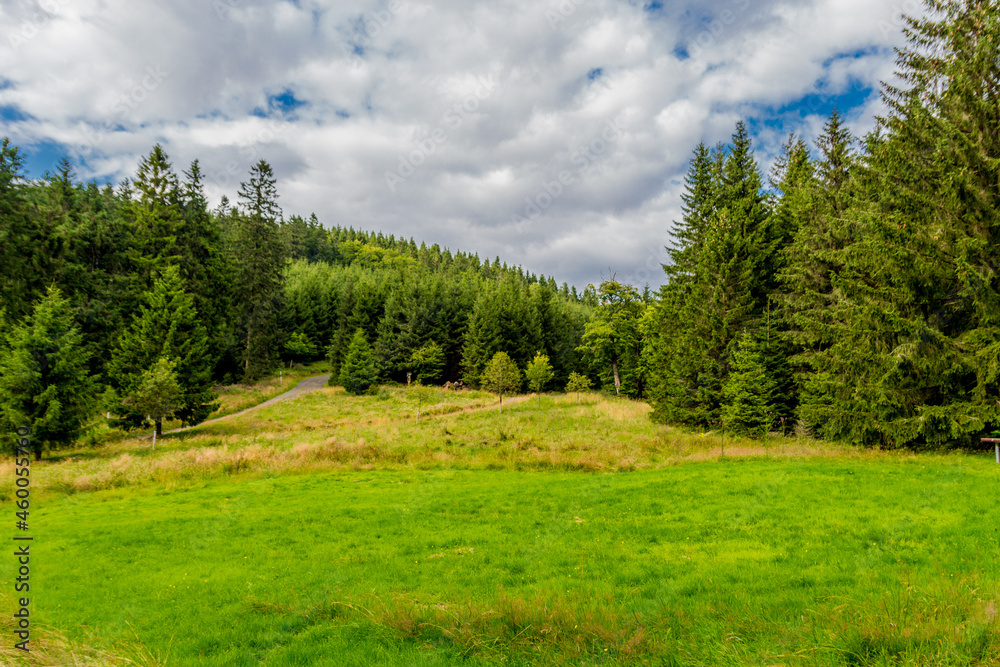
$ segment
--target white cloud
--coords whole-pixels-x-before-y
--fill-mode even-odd
[[[197,157],[208,175],[210,196],[233,195],[252,162],[262,157],[274,164],[286,213],[317,213],[324,222],[374,229],[476,252],[583,285],[612,270],[640,281],[661,282],[658,266],[672,220],[679,217],[680,182],[695,143],[725,141],[741,116],[767,122],[780,109],[817,90],[834,95],[873,85],[892,73],[891,45],[899,43],[897,13],[916,10],[913,0],[727,0],[668,2],[658,11],[645,11],[641,2],[598,0],[462,2],[455,0],[373,0],[346,5],[328,0],[178,0],[168,3],[115,0],[19,0],[0,5],[0,24],[11,28],[0,44],[0,108],[16,108],[26,119],[0,120],[0,132],[26,148],[43,141],[63,143],[86,162],[85,176],[117,180],[131,174],[140,156],[159,140],[180,170]],[[766,166],[790,129],[814,138],[823,119],[792,111],[779,129],[759,122],[760,161]],[[868,130],[879,103],[873,98],[860,108],[844,110],[858,133]],[[287,91],[305,104],[284,115],[268,100]],[[548,202],[544,193],[563,171],[573,180]],[[401,158],[414,169],[391,190],[385,172],[400,173]],[[511,216],[531,212],[532,201],[542,214],[527,224],[515,225]],[[616,117],[623,128],[613,137],[601,137]]]

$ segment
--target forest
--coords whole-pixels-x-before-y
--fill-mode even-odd
[[[373,382],[483,385],[488,364],[501,352],[520,370],[543,357],[552,371],[536,389],[563,389],[573,374],[612,394],[650,402],[654,421],[758,437],[777,431],[877,448],[969,448],[1000,428],[1000,104],[1000,19],[987,3],[929,2],[936,15],[908,21],[907,46],[898,51],[899,86],[883,84],[886,113],[867,136],[855,138],[835,111],[814,146],[792,134],[770,174],[764,177],[745,121],[738,123],[729,144],[697,146],[689,163],[682,220],[662,226],[669,253],[665,284],[658,292],[608,279],[580,290],[503,262],[373,232],[326,225],[314,216],[284,215],[274,172],[265,160],[254,166],[234,197],[210,209],[198,161],[179,173],[159,144],[141,160],[133,177],[114,187],[79,180],[69,159],[38,179],[26,176],[22,151],[5,138],[0,146],[0,410],[4,433],[29,423],[40,452],[72,444],[100,414],[126,430],[148,425],[151,396],[173,396],[178,420],[197,425],[216,408],[216,386],[260,379],[282,365],[328,359],[336,380],[360,363]]]

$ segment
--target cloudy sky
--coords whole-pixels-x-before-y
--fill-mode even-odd
[[[659,284],[670,222],[678,218],[683,177],[694,145],[727,140],[741,117],[749,123],[765,170],[789,131],[814,139],[830,109],[838,107],[859,136],[871,128],[879,106],[878,81],[891,79],[902,14],[920,12],[917,0],[490,0],[162,0],[2,0],[0,11],[0,130],[27,153],[30,176],[39,177],[64,155],[71,157],[81,177],[116,183],[134,172],[138,159],[159,141],[179,171],[199,158],[212,202],[235,193],[251,164],[264,157],[276,170],[284,215],[316,213],[323,223],[377,230],[493,257],[582,286],[614,271],[627,282]]]

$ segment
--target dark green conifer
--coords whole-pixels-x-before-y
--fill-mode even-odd
[[[360,395],[369,389],[376,382],[376,376],[374,360],[371,349],[364,331],[357,329],[353,336],[339,373],[339,381],[348,393],[354,395]]]

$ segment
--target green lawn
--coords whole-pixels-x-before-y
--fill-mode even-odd
[[[173,485],[151,483],[89,493],[48,495],[35,513],[34,605],[36,618],[83,644],[104,647],[140,643],[166,665],[442,665],[446,664],[855,665],[997,665],[1000,652],[1000,503],[1000,469],[987,458],[957,456],[713,459],[640,472],[585,472],[464,469],[337,470],[246,474]],[[2,590],[12,588],[7,567]]]

